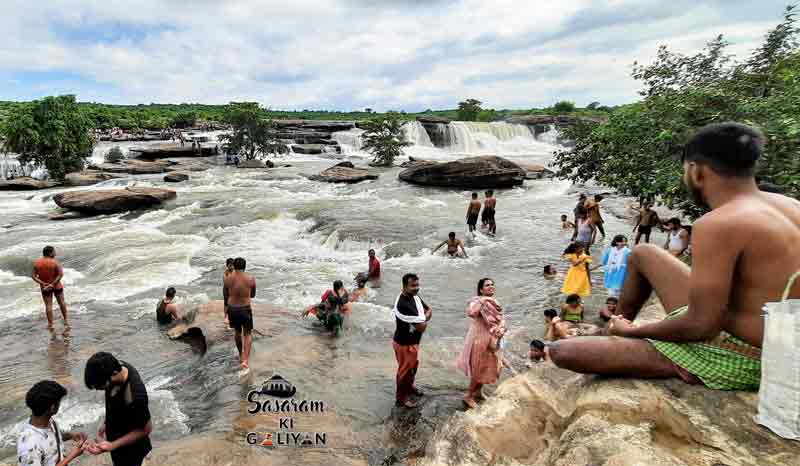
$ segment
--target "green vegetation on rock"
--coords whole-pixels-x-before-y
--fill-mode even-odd
[[[406,140],[403,128],[404,122],[398,113],[390,112],[383,116],[377,117],[367,122],[364,126],[365,131],[362,136],[363,143],[362,148],[374,155],[373,164],[380,166],[391,166],[396,158],[402,155],[403,148],[412,144]]]
[[[228,153],[243,155],[246,160],[251,160],[263,158],[271,154],[279,153],[283,146],[277,139],[277,129],[274,123],[264,118],[262,109],[258,103],[252,102],[232,102],[227,107],[224,114],[224,121],[230,125],[232,130],[230,134],[223,134],[218,138],[226,144]]]
[[[681,152],[686,141],[696,129],[708,124],[729,121],[737,121],[759,128],[766,136],[765,152],[756,172],[760,180],[777,184],[789,195],[800,196],[800,55],[793,7],[788,7],[782,22],[767,34],[763,44],[751,53],[747,60],[736,62],[726,53],[728,43],[720,36],[710,42],[704,50],[689,56],[672,52],[662,45],[654,62],[649,65],[634,64],[633,77],[642,83],[642,101],[616,109],[601,123],[583,123],[565,129],[565,136],[574,141],[574,148],[557,152],[554,162],[559,177],[582,183],[591,179],[631,196],[654,198],[693,217],[702,214],[682,185]]]
[[[118,162],[126,158],[119,146],[114,146],[105,154],[104,158],[105,162],[112,163]]]

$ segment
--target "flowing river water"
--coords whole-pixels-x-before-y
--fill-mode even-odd
[[[56,379],[70,390],[58,416],[62,428],[80,428],[93,433],[103,413],[103,393],[87,390],[83,383],[84,361],[96,351],[109,351],[138,368],[148,386],[156,446],[189,436],[211,436],[242,446],[247,430],[277,431],[277,419],[247,415],[247,391],[277,373],[297,386],[297,398],[325,401],[325,415],[298,417],[296,431],[327,432],[326,455],[314,456],[310,450],[263,449],[262,455],[283,455],[295,464],[330,464],[333,457],[380,463],[393,447],[387,420],[393,414],[395,362],[390,340],[395,327],[391,311],[403,273],[416,272],[421,276],[421,295],[434,311],[434,319],[423,339],[418,384],[424,391],[458,393],[468,382],[453,366],[469,325],[464,309],[480,277],[494,277],[510,327],[509,359],[521,368],[529,340],[542,335],[541,309],[559,302],[561,282],[541,278],[544,264],[557,264],[570,235],[560,230],[559,214],[571,214],[575,201],[568,182],[553,180],[526,181],[524,186],[498,192],[497,237],[482,236],[467,241],[468,260],[451,259],[429,252],[453,230],[463,239],[469,190],[419,187],[398,181],[399,167],[381,170],[379,180],[344,186],[310,181],[303,175],[315,173],[337,162],[323,156],[287,156],[284,160],[293,167],[268,170],[243,170],[222,165],[193,175],[189,181],[169,186],[179,197],[157,210],[56,222],[46,219],[56,190],[0,194],[0,401],[0,461],[15,462],[16,435],[29,414],[23,399],[28,388],[39,379]],[[255,341],[251,375],[240,380],[232,337],[199,354],[188,345],[168,339],[155,323],[153,311],[166,286],[175,286],[184,308],[220,298],[224,258],[243,256],[258,284],[257,302],[268,303],[276,309],[266,322],[255,322],[267,335]],[[556,147],[553,133],[536,137],[519,129],[463,124],[455,129],[472,139],[453,148],[434,148],[417,129],[406,155],[428,159],[449,160],[477,153],[494,153],[519,162],[546,163]],[[316,302],[336,278],[348,281],[367,266],[367,249],[376,248],[383,265],[383,287],[370,290],[368,301],[356,304],[346,330],[337,339],[327,335],[315,321],[297,318],[303,308]],[[46,244],[54,245],[65,270],[65,293],[71,315],[71,329],[64,330],[56,309],[56,332],[47,332],[39,290],[30,278],[31,264]],[[112,180],[88,189],[128,186],[163,186],[160,174]],[[343,156],[363,166],[369,158],[357,148],[358,130],[336,134],[338,140],[349,143]],[[608,234],[629,232],[630,225],[606,213]],[[598,286],[594,303],[601,303],[602,289]],[[99,158],[110,145],[99,146]]]

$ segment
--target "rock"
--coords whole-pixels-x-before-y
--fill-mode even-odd
[[[271,120],[274,124],[280,128],[294,128],[308,130],[315,130],[327,132],[345,131],[355,128],[355,122],[351,121],[316,120],[308,120],[292,119],[290,120]]]
[[[509,123],[529,125],[550,125],[552,124],[562,126],[574,125],[579,122],[590,123],[600,123],[606,120],[604,118],[594,117],[579,117],[568,115],[561,115],[557,116],[551,115],[522,115],[510,117],[506,121]]]
[[[241,168],[250,169],[266,168],[265,164],[259,160],[245,160],[240,162],[237,166],[237,168]]]
[[[275,167],[274,163],[270,160],[268,160],[265,162],[266,168],[273,168]]]
[[[670,466],[723,465],[796,466],[800,457],[800,443],[784,440],[753,422],[759,397],[755,393],[715,391],[699,386],[688,385],[677,379],[658,381],[604,378],[581,375],[557,368],[549,363],[542,363],[529,370],[500,384],[494,396],[475,410],[456,414],[430,438],[426,448],[426,456],[419,466],[516,465],[559,466]]]
[[[367,180],[373,180],[379,177],[375,174],[371,174],[369,170],[360,168],[355,168],[352,163],[346,161],[333,166],[323,171],[317,175],[310,176],[309,179],[316,181],[330,182],[335,183],[355,183]]]
[[[68,173],[65,177],[65,182],[63,183],[67,186],[88,186],[112,179],[120,178],[121,176],[117,174],[95,170],[84,170],[84,171]]]
[[[183,172],[176,171],[166,174],[163,178],[165,182],[179,182],[186,181],[190,179],[190,174]]]
[[[191,144],[187,144],[182,147],[179,145],[172,146],[140,147],[131,148],[130,151],[136,153],[136,157],[149,160],[173,157],[203,157],[212,155],[216,152],[214,147],[207,147],[193,148]]]
[[[220,317],[223,313],[223,301],[212,301],[200,305],[188,312],[185,319],[174,324],[167,332],[167,336],[171,339],[185,340],[200,347],[205,351],[207,347],[226,339],[229,330]],[[270,306],[258,303],[252,303],[253,319],[256,326],[254,330],[254,338],[265,335],[267,329],[257,327],[265,322],[270,322],[270,315],[274,313],[274,309]],[[155,318],[155,311],[152,317]]]
[[[51,188],[60,185],[57,182],[49,180],[42,181],[29,177],[19,177],[11,180],[0,180],[0,191],[21,191],[38,190]]]
[[[108,214],[128,211],[158,205],[165,201],[176,197],[175,191],[158,188],[134,188],[130,187],[125,189],[97,190],[85,191],[73,191],[56,194],[52,199],[59,207],[89,215]]]
[[[452,121],[448,118],[433,116],[427,117],[423,116],[419,116],[415,119],[419,122],[425,124],[425,123],[436,124],[443,124],[447,125]]]
[[[314,154],[312,155],[321,154],[324,152],[324,145],[318,144],[295,144],[291,146],[294,153],[301,154]]]
[[[413,157],[409,156],[407,161],[404,162],[400,164],[400,167],[405,168],[411,167],[416,165],[430,163],[434,163],[434,162],[421,159],[416,159]]]
[[[178,171],[189,172],[196,172],[208,170],[212,165],[209,159],[188,158],[190,159],[182,158],[176,158],[174,159],[165,159],[163,160],[169,164],[165,169],[166,172]]]
[[[480,156],[460,159],[455,161],[441,163],[435,162],[420,162],[404,170],[398,175],[401,180],[412,183],[424,185],[477,189],[486,188],[507,188],[523,184],[526,172],[516,164],[505,159],[495,156]]]
[[[162,160],[156,161],[147,161],[131,159],[126,159],[116,163],[104,163],[97,165],[90,165],[88,169],[110,173],[121,173],[137,175],[144,174],[156,174],[165,172],[171,163]]]
[[[526,164],[520,163],[519,166],[526,172],[525,178],[532,180],[546,178],[551,178],[554,174],[552,171],[541,165],[535,164]]]

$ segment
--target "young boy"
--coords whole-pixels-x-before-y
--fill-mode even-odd
[[[28,422],[21,429],[17,447],[18,460],[20,465],[53,466],[66,466],[83,453],[82,447],[87,437],[83,432],[61,432],[53,417],[59,410],[61,399],[67,394],[67,390],[55,381],[44,380],[37,383],[26,393],[26,404],[31,410],[31,416]],[[62,441],[73,440],[75,444],[69,454],[64,456],[64,446]]]
[[[573,230],[575,226],[573,222],[569,221],[567,215],[563,214],[565,215],[561,215],[561,219],[562,227],[563,230]]]
[[[572,294],[566,297],[566,303],[561,306],[561,311],[560,316],[562,320],[577,324],[582,322],[583,320],[584,307],[580,296],[576,294]]]
[[[610,320],[613,316],[617,314],[618,298],[611,296],[606,299],[606,308],[601,309],[599,313],[601,318],[606,322]]]
[[[546,349],[546,344],[539,340],[535,339],[531,341],[528,355],[530,362],[527,367],[531,367],[533,365],[530,363],[538,363],[546,361],[548,357]]]

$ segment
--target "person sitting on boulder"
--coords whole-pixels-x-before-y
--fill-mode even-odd
[[[637,245],[629,257],[629,268],[619,302],[618,315],[611,318],[608,330],[611,336],[568,339],[550,345],[550,358],[557,366],[582,373],[653,378],[680,378],[687,382],[721,390],[759,390],[761,374],[761,349],[765,325],[762,308],[767,303],[789,298],[800,299],[800,285],[790,286],[787,281],[800,267],[800,258],[796,248],[800,241],[800,202],[785,196],[759,191],[754,178],[756,164],[762,153],[765,138],[758,130],[736,123],[723,123],[703,127],[690,139],[683,152],[683,181],[697,204],[711,210],[693,224],[693,263],[691,268],[669,252],[652,245]],[[633,323],[654,290],[668,315],[663,321],[637,325]]]
[[[177,304],[174,303],[174,299],[176,294],[176,289],[173,287],[169,287],[165,293],[165,297],[159,301],[156,311],[156,318],[159,324],[166,325],[178,320],[178,309]]]

